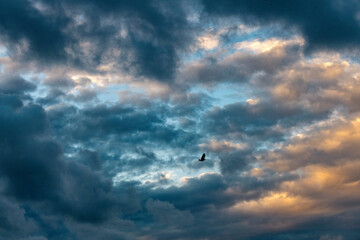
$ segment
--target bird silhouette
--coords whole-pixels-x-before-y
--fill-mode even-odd
[[[205,154],[204,152],[201,158],[202,159],[197,159],[200,161],[205,161]]]

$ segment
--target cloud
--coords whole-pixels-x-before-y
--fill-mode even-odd
[[[339,218],[340,215],[350,211],[356,211],[358,199],[358,178],[355,173],[358,168],[358,155],[353,147],[357,141],[356,137],[357,119],[346,121],[334,120],[310,130],[303,136],[294,138],[274,152],[264,155],[262,169],[269,168],[275,170],[275,175],[293,173],[296,177],[284,178],[279,182],[270,187],[271,191],[263,191],[261,195],[251,199],[241,199],[235,204],[229,208],[229,214],[244,214],[250,217],[273,218],[269,216],[276,216],[277,224],[264,224],[259,226],[266,231],[287,231],[291,229],[296,229],[301,225],[306,224],[317,218]],[[257,172],[254,176],[259,180],[264,178],[269,173]],[[331,223],[322,223],[327,226]],[[262,186],[266,186],[263,181]],[[250,189],[255,189],[253,185]],[[275,178],[270,181],[274,182]]]
[[[358,47],[358,42],[360,35],[360,30],[357,18],[357,12],[359,5],[352,1],[346,3],[339,1],[318,1],[314,3],[310,1],[303,1],[287,2],[279,0],[271,3],[264,1],[227,1],[220,3],[216,1],[208,0],[203,1],[205,12],[211,16],[216,16],[225,17],[234,16],[238,17],[250,25],[255,25],[259,24],[264,25],[271,23],[277,23],[282,24],[288,27],[293,27],[299,30],[305,39],[306,48],[309,50],[317,50],[345,48]]]
[[[23,1],[19,0],[10,4],[3,2],[2,7],[3,12],[0,24],[2,31],[2,38],[9,50],[10,55],[14,58],[33,62],[59,64],[64,66],[70,64],[75,68],[92,72],[104,72],[103,66],[109,66],[113,65],[113,69],[120,68],[133,74],[163,81],[171,81],[178,66],[179,52],[186,50],[192,41],[193,28],[186,18],[185,8],[182,3],[150,2],[108,2],[104,3],[100,1],[51,1],[47,2],[39,1]],[[174,8],[179,10],[175,12],[169,10]],[[120,24],[113,25],[114,21]]]
[[[178,210],[171,204],[167,202],[156,200],[149,199],[146,203],[146,207],[149,212],[151,213],[156,220],[167,224],[184,225],[191,225],[194,223],[193,216],[188,212],[182,212]]]
[[[11,3],[4,1],[0,1],[1,11],[0,27],[2,34],[2,38],[10,48],[11,50],[28,58],[34,57],[41,61],[58,61],[65,58],[65,54],[64,49],[68,42],[72,40],[61,31],[67,24],[69,20],[59,14],[52,15],[53,18],[49,18],[49,16],[45,16],[31,5],[29,1],[18,0]],[[23,52],[18,52],[17,48],[22,48]],[[60,8],[59,8],[54,11],[60,13],[61,13]]]
[[[297,1],[293,2],[239,1],[121,1],[17,0],[9,3],[0,1],[0,239],[47,240],[64,239],[191,239],[359,239],[359,209],[359,103],[359,65],[357,57],[359,34],[358,4],[354,1]],[[207,155],[205,163],[197,161],[203,152]]]
[[[300,111],[296,108],[286,106],[279,104],[275,107],[269,102],[261,102],[255,105],[251,105],[246,103],[237,102],[232,104],[227,105],[221,108],[215,107],[206,112],[206,121],[204,124],[207,130],[212,132],[214,134],[221,136],[225,136],[225,135],[237,137],[245,134],[251,136],[272,137],[281,137],[282,133],[281,127],[277,127],[277,125],[290,124],[296,119],[311,120],[311,116],[307,116],[306,113]]]
[[[20,94],[25,92],[32,91],[36,89],[36,85],[26,80],[19,76],[2,76],[0,84],[0,90],[2,93],[11,94]]]
[[[13,197],[20,201],[25,201],[48,202],[52,204],[55,212],[70,216],[81,221],[99,221],[106,213],[106,209],[111,205],[111,200],[108,194],[111,188],[111,184],[98,176],[85,166],[70,162],[65,162],[64,158],[60,145],[44,134],[48,124],[45,111],[40,106],[32,104],[26,105],[13,105],[11,101],[6,100],[12,99],[2,94],[0,122],[3,129],[7,129],[0,134],[0,139],[2,147],[0,161],[1,182],[3,186],[3,194]],[[101,205],[96,207],[97,203]]]
[[[18,239],[23,236],[30,235],[34,231],[39,230],[35,223],[32,219],[27,219],[25,215],[25,211],[21,207],[7,199],[2,198],[0,202],[0,211],[1,215],[0,224],[0,233],[3,238],[12,239]]]
[[[260,72],[271,73],[276,69],[277,70],[286,67],[299,58],[299,44],[296,42],[289,41],[284,44],[278,44],[266,51],[253,53],[251,52],[244,52],[238,51],[225,56],[213,54],[205,57],[196,62],[192,62],[186,65],[181,72],[181,76],[186,81],[193,83],[201,83],[207,85],[211,85],[222,82],[232,82],[241,83],[248,82],[252,77],[254,75]]]
[[[225,191],[227,187],[221,175],[214,173],[206,173],[194,178],[184,178],[185,184],[180,187],[171,187],[167,189],[163,189],[159,188],[151,194],[152,198],[173,203],[175,207],[181,210],[194,210],[208,207],[216,203],[221,204],[225,204],[232,199],[224,197],[221,193]]]
[[[294,169],[311,164],[321,164],[332,165],[344,161],[357,159],[358,154],[356,146],[358,128],[359,124],[357,118],[355,118],[344,121],[334,119],[333,121],[323,123],[324,126],[318,126],[318,129],[310,128],[308,133],[304,132],[304,135],[300,137],[296,137],[284,146],[281,151],[278,150],[270,151],[268,155],[269,162],[268,163],[269,167],[275,168],[279,171]]]

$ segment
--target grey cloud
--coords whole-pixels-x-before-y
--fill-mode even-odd
[[[194,219],[190,212],[186,211],[183,212],[178,210],[171,204],[167,202],[157,200],[149,199],[146,203],[146,208],[153,216],[156,220],[161,222],[166,225],[170,224],[175,225],[191,225],[194,223]]]
[[[59,133],[58,136],[68,137],[70,141],[79,140],[90,142],[95,139],[103,139],[107,141],[110,137],[114,141],[135,144],[140,144],[144,142],[152,143],[159,142],[166,142],[173,145],[182,146],[190,145],[196,140],[195,133],[177,129],[173,126],[165,123],[167,116],[171,113],[168,108],[161,106],[154,105],[146,109],[126,106],[120,104],[116,104],[111,106],[100,105],[84,109],[80,111],[68,111],[67,108],[55,108],[49,112],[49,117],[50,121],[54,127],[53,130]]]
[[[1,150],[0,165],[1,178],[4,184],[3,193],[22,201],[28,201],[51,202],[56,212],[67,214],[81,221],[96,221],[101,220],[111,202],[109,195],[111,185],[84,166],[69,162],[63,161],[62,151],[59,144],[44,135],[47,128],[47,120],[45,111],[39,105],[13,106],[9,105],[2,100],[0,120],[1,128],[7,130],[0,133]],[[94,207],[101,203],[101,207]],[[94,193],[96,197],[92,196]]]
[[[322,0],[315,3],[312,1],[295,1],[289,2],[281,0],[270,2],[260,0],[256,1],[242,0],[244,1],[225,1],[220,3],[212,0],[204,0],[203,3],[205,8],[205,12],[212,16],[235,16],[240,18],[248,23],[253,25],[258,24],[280,23],[290,27],[294,27],[300,30],[305,37],[308,50],[312,50],[321,49],[319,50],[330,49],[336,50],[339,48],[347,48],[358,47],[360,32],[356,13],[359,9],[359,4],[355,1],[344,2],[335,0],[330,1]]]
[[[68,98],[76,102],[87,102],[91,101],[98,100],[97,93],[95,90],[87,89],[82,89],[78,91],[77,94],[73,95],[74,94],[69,95],[69,97]]]
[[[221,171],[224,175],[229,174],[233,174],[244,170],[251,163],[255,163],[257,159],[253,156],[251,151],[244,150],[246,151],[233,151],[221,154],[219,157],[220,159],[220,165]]]
[[[36,89],[36,85],[26,80],[19,76],[6,76],[2,75],[0,81],[0,92],[2,92],[8,94],[21,94],[28,91],[32,91]]]
[[[284,133],[279,129],[275,128],[276,125],[286,127],[294,125],[292,124],[297,124],[299,119],[310,122],[314,119],[324,117],[320,114],[311,114],[296,106],[288,106],[278,101],[264,99],[259,103],[255,105],[240,102],[227,105],[221,108],[215,107],[206,112],[204,124],[207,130],[218,135],[230,135],[239,136],[243,135],[254,136],[258,136],[264,139],[272,139],[270,138],[279,139]]]
[[[60,103],[62,96],[63,98],[66,94],[62,91],[58,89],[51,89],[48,94],[44,97],[40,97],[36,99],[37,103],[41,104],[42,105],[52,105]]]
[[[207,174],[198,178],[190,178],[183,187],[171,187],[167,189],[158,189],[151,193],[151,198],[173,203],[176,208],[183,210],[199,211],[204,208],[206,208],[214,204],[227,204],[232,199],[221,194],[227,189],[227,186],[221,175],[215,174]]]
[[[50,78],[46,78],[44,82],[44,84],[52,87],[65,88],[69,88],[75,86],[76,84],[73,80],[68,77],[52,77]]]
[[[18,239],[22,236],[29,235],[34,231],[38,230],[38,229],[34,221],[26,218],[24,209],[22,209],[20,205],[12,202],[7,199],[2,195],[0,203],[0,211],[1,215],[0,222],[0,232],[1,236],[0,239]]]
[[[179,54],[187,49],[193,38],[193,26],[188,22],[184,5],[180,2],[163,2],[153,1],[149,2],[133,1],[104,2],[100,1],[34,1],[18,0],[10,4],[2,0],[1,4],[3,12],[0,22],[2,37],[9,48],[12,57],[24,61],[34,61],[40,63],[38,68],[43,68],[42,64],[46,62],[50,64],[59,64],[65,66],[69,64],[73,67],[91,72],[102,72],[97,68],[104,63],[117,63],[114,67],[138,76],[143,76],[163,81],[170,81],[173,77],[178,66]],[[120,54],[114,54],[114,49],[119,49]],[[27,41],[28,49],[24,46],[23,41]],[[21,51],[16,50],[20,47],[24,47]]]
[[[210,55],[202,59],[198,62],[192,63],[184,68],[181,73],[181,77],[190,83],[201,83],[209,85],[215,85],[221,82],[230,82],[245,83],[251,80],[252,75],[260,72],[268,74],[272,74],[290,65],[299,59],[300,55],[300,46],[294,45],[290,45],[285,47],[276,47],[263,53],[254,54],[243,52],[237,52],[225,57],[214,55]]]
[[[0,1],[0,7],[1,11],[0,26],[1,38],[11,47],[9,48],[16,52],[16,45],[23,47],[24,43],[23,40],[27,41],[29,46],[25,53],[18,53],[28,58],[39,58],[38,60],[42,62],[55,61],[65,58],[65,54],[64,49],[70,39],[61,31],[67,24],[68,20],[63,16],[59,16],[59,14],[52,15],[52,18],[43,15],[31,5],[30,1],[20,0],[10,2],[4,1]],[[55,12],[57,11],[61,12],[61,8],[57,8]]]

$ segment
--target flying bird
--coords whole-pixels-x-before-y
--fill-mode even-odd
[[[204,152],[201,158],[202,159],[197,159],[200,161],[205,161],[205,154]]]

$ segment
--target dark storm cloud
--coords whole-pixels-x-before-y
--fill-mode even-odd
[[[80,149],[79,155],[79,159],[78,161],[89,167],[94,170],[99,170],[101,167],[102,160],[101,159],[98,152],[86,149]]]
[[[36,85],[26,80],[19,76],[4,76],[4,75],[0,77],[0,92],[6,93],[9,94],[21,94],[28,91],[32,91],[36,89]]]
[[[69,1],[65,1],[71,6],[81,7],[90,5],[90,9],[85,14],[85,19],[88,20],[86,34],[99,34],[95,38],[99,38],[104,42],[109,43],[109,47],[118,48],[125,53],[118,61],[127,61],[125,68],[132,70],[137,74],[148,77],[153,77],[159,80],[169,80],[173,75],[178,63],[178,51],[185,50],[192,37],[190,34],[191,28],[186,19],[186,14],[181,3],[176,2],[136,1],[97,1],[85,2],[81,1],[77,2]],[[111,32],[103,33],[99,31],[94,23],[100,19],[98,17],[99,11],[104,17],[109,15],[124,24],[123,29],[115,29]],[[119,30],[126,31],[126,36],[113,42],[112,40]],[[177,11],[172,11],[175,7]]]
[[[180,2],[136,1],[69,1],[65,0],[53,1],[35,1],[17,0],[10,3],[6,1],[0,1],[0,35],[8,47],[12,56],[23,56],[22,61],[26,60],[51,63],[69,64],[80,69],[85,69],[91,72],[96,72],[97,67],[105,61],[117,61],[117,66],[136,75],[167,81],[173,78],[178,65],[179,54],[187,49],[192,39],[193,28],[186,19],[185,5]],[[120,55],[113,54],[113,50],[120,50]]]
[[[63,180],[63,186],[64,192],[60,198],[56,202],[56,210],[60,211],[63,214],[67,214],[71,216],[75,219],[81,222],[98,222],[106,219],[113,204],[110,194],[111,190],[111,182],[103,179],[92,171],[90,168],[76,162],[71,162],[66,165],[66,174]]]
[[[240,18],[252,25],[260,24],[279,23],[284,24],[289,27],[294,27],[300,30],[306,40],[308,50],[319,49],[332,49],[357,47],[360,39],[360,29],[358,17],[358,11],[360,6],[357,1],[322,0],[318,1],[304,0],[294,1],[278,0],[269,2],[265,0],[247,0],[235,1],[229,0],[220,2],[215,0],[203,0],[205,12],[212,16],[235,16]]]
[[[22,101],[16,96],[1,94],[0,102],[2,111],[0,112],[2,129],[1,134],[1,138],[6,142],[10,140],[14,141],[15,144],[19,140],[27,139],[26,137],[39,134],[45,130],[47,122],[46,121],[46,115],[44,111],[40,106],[36,105],[30,105],[23,107]]]
[[[1,183],[3,187],[2,194],[22,201],[50,202],[55,213],[70,216],[80,221],[91,222],[99,221],[106,217],[107,211],[111,205],[111,199],[109,195],[111,188],[111,184],[93,172],[86,166],[73,162],[65,162],[60,145],[47,137],[45,131],[48,125],[47,117],[45,111],[40,106],[31,104],[26,105],[18,104],[13,104],[15,96],[10,97],[1,93],[0,120],[0,125],[2,130],[0,134],[1,153],[0,160],[0,165]]]
[[[69,39],[62,31],[62,29],[68,22],[66,18],[52,15],[52,17],[42,15],[38,10],[34,9],[30,2],[25,0],[17,0],[9,2],[5,0],[0,2],[0,37],[7,42],[12,50],[16,51],[16,46],[24,47],[24,43],[23,40],[27,41],[30,49],[24,49],[26,54],[20,53],[30,58],[39,58],[37,60],[56,61],[65,57],[64,49]],[[61,8],[57,8],[55,12],[61,10]]]
[[[35,223],[32,219],[26,219],[25,212],[21,207],[9,200],[2,197],[0,201],[0,232],[1,236],[0,239],[18,239],[22,236],[29,235],[33,231],[38,229]]]
[[[45,130],[47,124],[45,111],[39,106],[35,105],[31,105],[23,107],[15,107],[2,102],[1,108],[0,123],[3,130],[0,135],[1,145],[2,144],[0,162],[1,174],[5,181],[7,186],[6,192],[20,199],[28,199],[35,200],[54,197],[53,191],[59,187],[59,182],[60,174],[58,169],[61,169],[62,165],[58,158],[61,151],[57,144],[48,140],[39,140],[35,138]],[[52,159],[52,161],[47,160]]]

